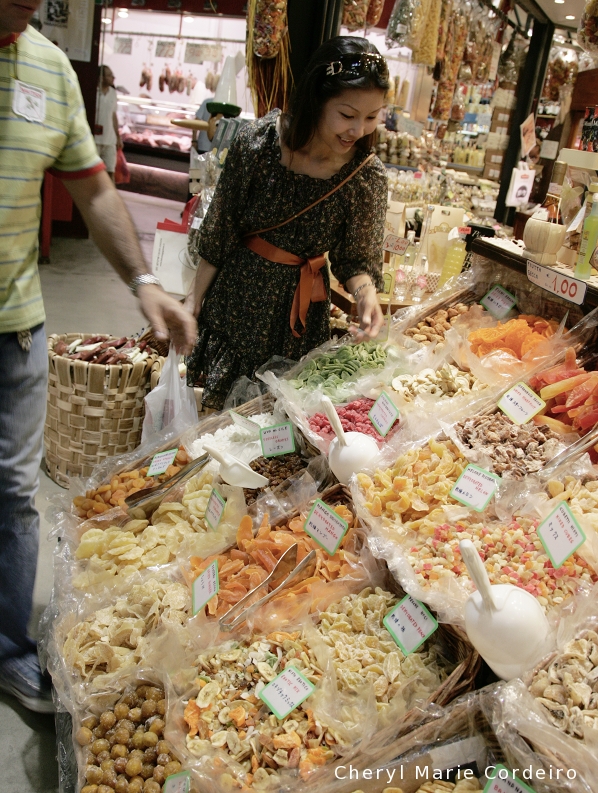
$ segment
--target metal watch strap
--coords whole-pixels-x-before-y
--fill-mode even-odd
[[[159,279],[154,275],[150,273],[144,273],[136,276],[130,281],[128,285],[132,293],[137,297],[138,288],[143,285],[156,285],[161,286]]]
[[[359,292],[363,289],[369,286],[374,286],[373,282],[369,282],[361,285],[353,292],[353,298],[356,299]]]

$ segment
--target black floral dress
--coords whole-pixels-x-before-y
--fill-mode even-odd
[[[197,343],[188,361],[188,384],[195,385],[201,381],[204,387],[203,405],[220,410],[234,381],[244,375],[251,379],[257,369],[275,355],[297,360],[329,338],[329,300],[309,304],[304,335],[296,339],[289,326],[294,294],[300,278],[300,267],[270,262],[244,246],[242,239],[247,233],[275,225],[314,202],[350,174],[368,155],[361,151],[330,180],[295,174],[280,163],[280,151],[276,121],[281,111],[275,110],[264,117],[243,127],[232,144],[208,211],[200,229],[196,252],[218,270],[201,308]],[[328,251],[332,271],[341,284],[357,274],[368,273],[380,289],[383,234],[387,200],[387,176],[383,164],[375,157],[345,185],[304,215],[283,227],[261,235],[269,242],[302,258],[313,257]],[[329,295],[329,276],[325,266],[321,271]]]

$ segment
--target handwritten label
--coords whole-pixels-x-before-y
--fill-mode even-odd
[[[260,430],[260,437],[262,448],[262,453],[264,457],[273,457],[295,452],[295,444],[293,431],[291,423],[286,423],[266,428]]]
[[[178,453],[178,448],[173,449],[157,453],[153,458],[147,473],[147,477],[156,476],[165,473],[170,465],[172,465]]]
[[[326,551],[329,555],[333,556],[336,552],[340,543],[348,528],[348,523],[343,520],[335,511],[331,509],[322,501],[317,499],[304,525],[305,532]]]
[[[567,276],[551,268],[540,265],[527,259],[527,276],[528,280],[543,289],[569,302],[579,305],[584,303],[587,287],[587,282]]]
[[[495,475],[470,463],[465,469],[451,490],[450,496],[461,503],[479,512],[485,511],[501,480]]]
[[[485,308],[497,319],[501,319],[506,316],[509,312],[517,303],[517,298],[501,286],[495,284],[480,301],[481,305]]]
[[[394,254],[403,255],[406,251],[409,245],[409,241],[405,239],[389,233],[386,237],[384,241],[383,249]]]
[[[216,559],[212,564],[193,581],[192,588],[192,607],[194,616],[218,593],[219,588],[218,563]]]
[[[230,409],[229,413],[233,422],[238,426],[252,433],[257,437],[260,431],[260,426],[256,423]]]
[[[438,622],[421,602],[408,595],[399,602],[396,607],[385,616],[383,622],[386,628],[404,654],[408,655],[417,650],[438,627]]]
[[[388,433],[396,420],[400,415],[399,411],[389,396],[383,391],[374,404],[368,414],[371,422],[381,436],[385,437]]]
[[[183,771],[166,778],[163,788],[163,793],[189,793],[191,780],[189,771]]]
[[[401,114],[396,117],[396,127],[397,131],[401,131],[407,133],[415,138],[421,137],[424,128],[424,124],[411,120]]]
[[[524,424],[540,411],[547,404],[537,394],[525,384],[520,382],[504,394],[498,402],[498,406],[515,424],[520,425]]]
[[[555,569],[560,568],[563,564],[583,543],[586,539],[584,532],[566,503],[562,503],[538,526],[537,533]]]
[[[259,697],[272,711],[278,719],[283,719],[313,693],[316,687],[293,666],[289,664],[277,677],[261,690]]]
[[[494,769],[492,776],[484,788],[484,793],[534,793],[533,789],[523,782],[511,772],[503,765],[499,763]]]
[[[205,514],[205,518],[208,525],[212,530],[216,530],[222,518],[222,516],[226,506],[226,501],[216,488],[213,488],[208,501]]]

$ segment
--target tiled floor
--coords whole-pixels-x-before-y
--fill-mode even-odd
[[[47,317],[46,329],[49,334],[77,331],[109,332],[119,336],[139,331],[147,324],[133,297],[90,240],[55,239],[51,251],[51,263],[40,267]],[[36,715],[19,706],[13,698],[0,694],[0,793],[58,793],[58,783],[54,722],[53,717]],[[40,545],[31,629],[34,636],[39,618],[49,599],[53,582],[52,555],[55,543],[47,537],[51,527],[45,516],[53,496],[66,493],[42,472],[36,504],[41,515]],[[121,193],[131,212],[147,258],[151,260],[153,233],[157,222],[167,217],[179,221],[182,204],[129,193]]]

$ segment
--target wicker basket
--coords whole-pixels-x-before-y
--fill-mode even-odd
[[[96,465],[106,458],[133,450],[140,442],[144,410],[144,399],[150,388],[150,371],[156,356],[151,356],[142,362],[134,364],[101,365],[65,358],[54,353],[55,344],[61,340],[69,344],[77,339],[101,334],[53,334],[48,338],[49,376],[47,411],[44,434],[47,471],[50,477],[62,487],[68,487],[70,477],[89,476]]]

